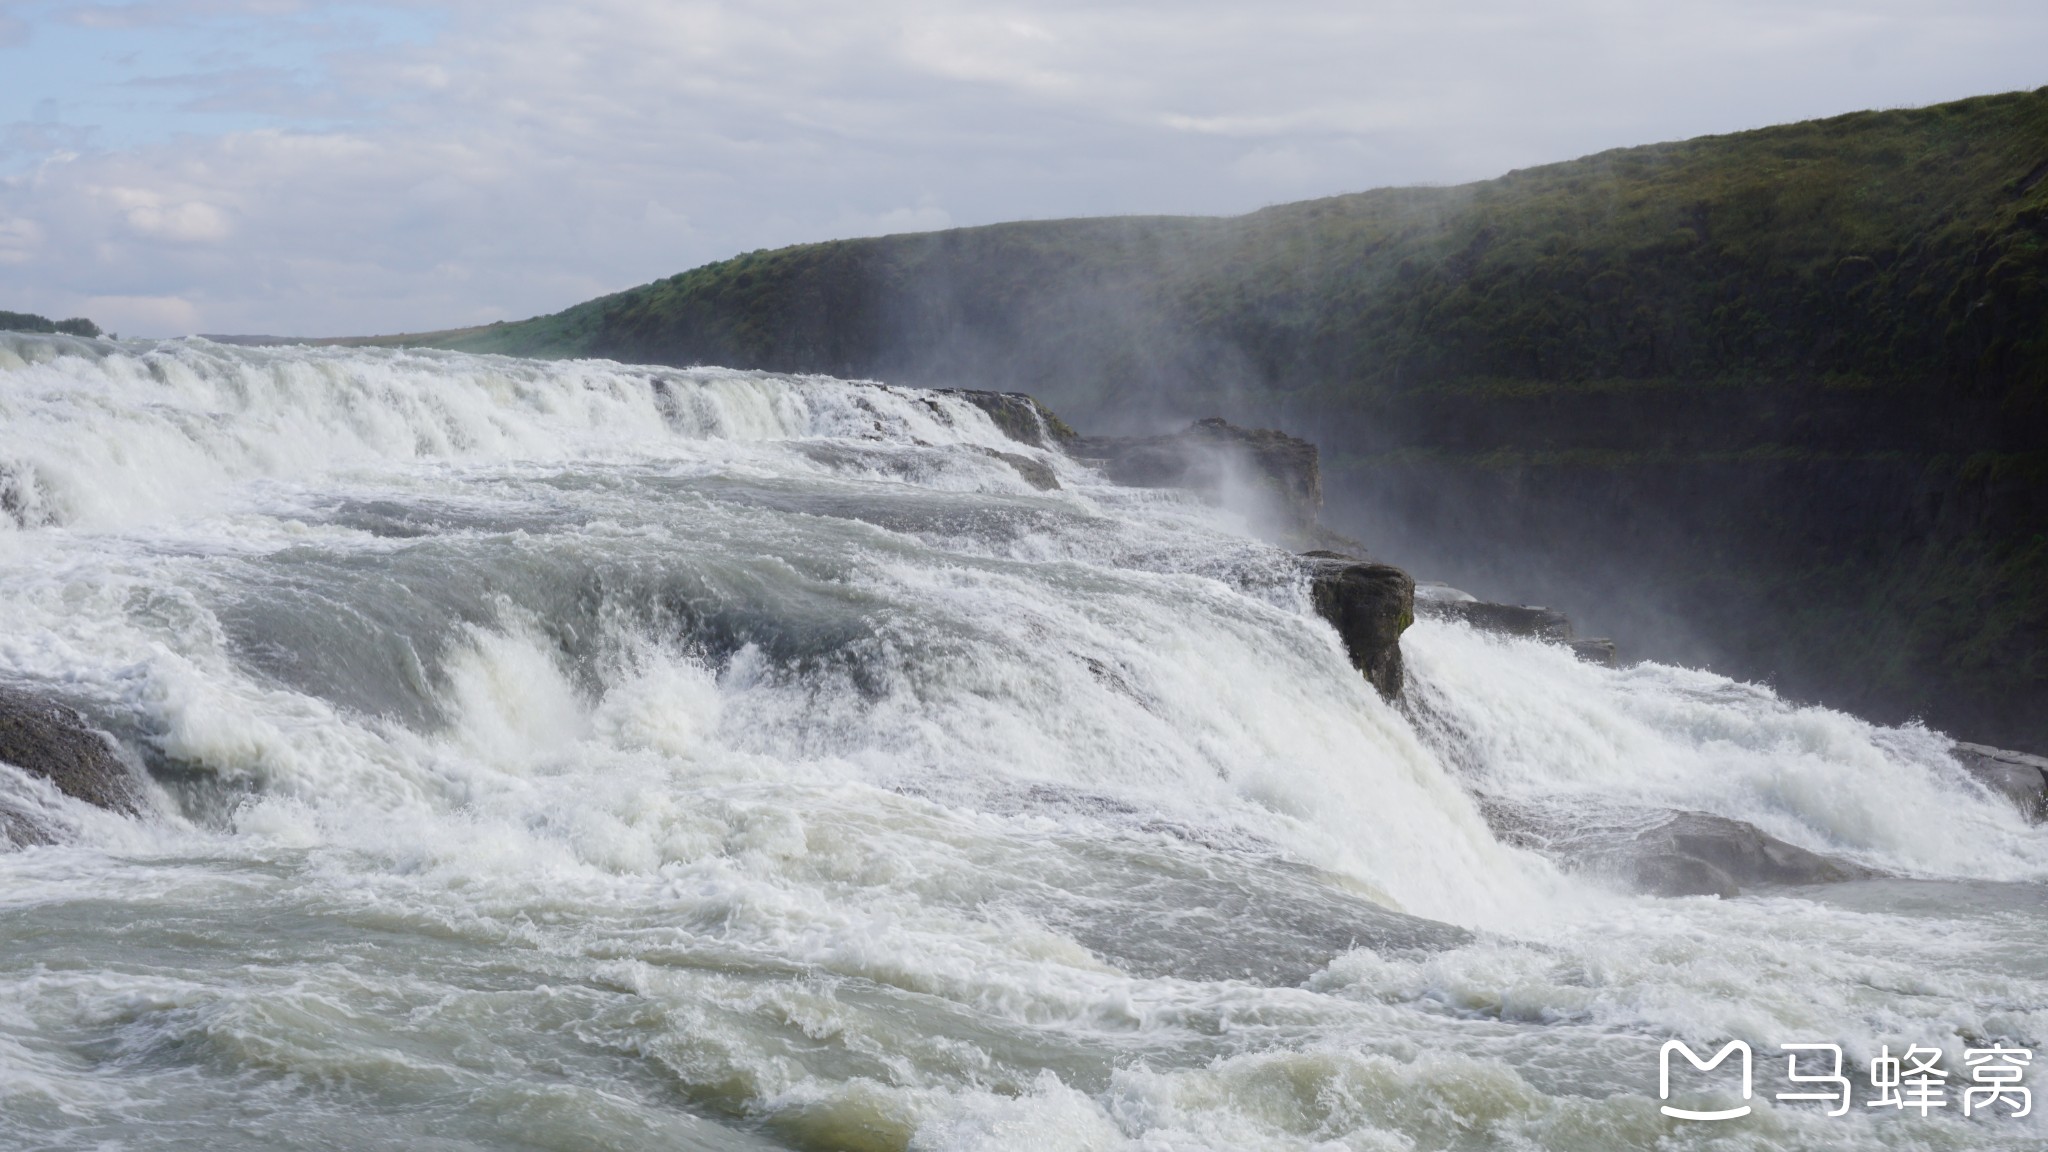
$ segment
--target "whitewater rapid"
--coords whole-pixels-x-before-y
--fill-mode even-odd
[[[1182,493],[1120,489],[1057,450],[1019,444],[960,396],[821,378],[361,349],[280,349],[0,336],[0,681],[59,695],[123,740],[154,781],[149,819],[102,813],[0,765],[0,802],[39,813],[61,842],[0,853],[0,1147],[1253,1148],[2038,1147],[2038,1119],[1847,1115],[1765,1101],[1739,1128],[1688,1127],[1657,1114],[1655,1050],[1665,1038],[1835,1041],[1862,1060],[1886,1043],[1948,1044],[2048,1035],[2048,837],[1967,780],[1942,733],[1878,727],[1691,669],[1588,666],[1562,649],[1423,620],[1406,633],[1410,705],[1382,702],[1311,610],[1298,564],[1235,515]],[[1631,895],[1494,838],[1476,794],[1571,810],[1636,804],[1716,813],[1892,877],[1857,885],[1678,900]],[[1059,479],[1041,491],[1016,457]]]

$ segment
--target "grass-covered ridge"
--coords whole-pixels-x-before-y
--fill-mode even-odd
[[[99,337],[104,333],[92,320],[80,317],[54,321],[40,315],[0,310],[0,331],[10,331],[44,333],[60,333],[89,338]]]
[[[1629,635],[1669,622],[1674,650],[1888,717],[1922,714],[1966,734],[2048,750],[2048,89],[1614,151],[1453,188],[1389,189],[1292,204],[1229,219],[1133,218],[1039,222],[807,245],[743,255],[533,320],[403,341],[521,354],[757,367],[1031,391],[1086,428],[1210,414],[1283,425],[1323,444],[1342,518],[1389,556],[1503,595],[1550,598]],[[1615,607],[1649,588],[1657,595],[1632,615]]]
[[[1144,218],[1040,222],[808,245],[743,255],[538,319],[451,334],[453,347],[828,370],[895,361],[915,374],[936,360],[983,359],[956,347],[967,338],[1042,366],[1077,359],[1030,346],[1048,320],[1065,336],[1195,334],[1197,343],[1231,348],[1228,365],[1156,347],[1130,349],[1119,366],[1081,356],[1068,405],[1131,390],[1134,380],[1179,389],[1252,380],[1279,391],[1342,396],[1379,388],[1579,386],[1588,381],[1752,379],[1759,370],[1855,387],[1915,380],[1929,370],[1996,385],[2044,364],[2048,334],[2020,323],[2048,302],[2041,276],[2048,178],[2048,89],[1905,111],[1872,113],[1611,152],[1457,188],[1384,190],[1287,205],[1232,219]],[[1107,311],[1061,307],[1076,299],[1117,302]]]

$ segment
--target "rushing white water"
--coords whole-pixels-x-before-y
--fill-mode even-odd
[[[1293,559],[1188,496],[1114,488],[1059,452],[1020,446],[959,397],[827,379],[362,350],[271,350],[0,336],[0,677],[81,705],[146,760],[157,790],[148,820],[101,813],[0,765],[0,797],[64,831],[59,843],[0,854],[0,1147],[1245,1148],[2038,1147],[2038,1118],[1824,1112],[1769,1099],[1738,1124],[1691,1124],[1658,1115],[1655,1052],[1666,1037],[1753,1042],[1836,1041],[1860,1062],[1890,1046],[2025,1043],[2048,1034],[2048,838],[1966,780],[1939,733],[1882,728],[1683,668],[1594,669],[1560,650],[1425,621],[1408,632],[1412,711],[1382,703],[1311,612]],[[1556,806],[1633,804],[1713,812],[1898,878],[1721,900],[1636,897],[1569,874],[1489,833],[1473,792]],[[1036,458],[1062,482],[1042,492],[998,453]]]

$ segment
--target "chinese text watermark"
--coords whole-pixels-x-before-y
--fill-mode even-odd
[[[2032,1114],[2031,1090],[2021,1084],[2032,1059],[2032,1050],[1998,1043],[1986,1048],[1965,1048],[1962,1069],[1942,1068],[1943,1049],[1913,1044],[1896,1057],[1888,1043],[1867,1063],[1864,1107],[1917,1113],[1923,1117],[1957,1102],[1964,1117],[1986,1112],[2018,1119]],[[1856,1086],[1846,1071],[1843,1048],[1834,1043],[1800,1042],[1778,1045],[1785,1056],[1784,1080],[1793,1090],[1772,1093],[1777,1101],[1823,1103],[1827,1117],[1845,1116],[1855,1104]],[[1728,1065],[1728,1076],[1739,1070],[1741,1100],[1751,1100],[1754,1093],[1753,1054],[1746,1041],[1730,1041],[1705,1059],[1682,1041],[1670,1040],[1659,1051],[1659,1095],[1662,1115],[1693,1121],[1731,1120],[1751,1114],[1751,1105],[1709,1110],[1680,1108],[1670,1104],[1672,1059],[1675,1054],[1702,1073]],[[1959,1070],[1967,1074],[1967,1082],[1954,1076]]]

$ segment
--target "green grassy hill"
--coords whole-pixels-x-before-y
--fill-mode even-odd
[[[53,321],[41,315],[0,310],[0,331],[11,331],[45,333],[61,333],[90,338],[102,335],[101,329],[91,320],[84,318],[72,318],[60,321]]]
[[[1388,558],[1493,594],[1556,602],[1642,653],[1692,658],[1889,720],[1918,714],[1967,736],[2048,751],[2048,89],[1614,151],[1460,187],[1383,190],[1282,206],[1231,219],[1127,218],[1023,223],[753,252],[534,320],[395,341],[520,354],[738,366],[1031,391],[1083,427],[1134,426],[1209,413],[1284,426],[1323,445],[1335,524],[1358,532]]]

